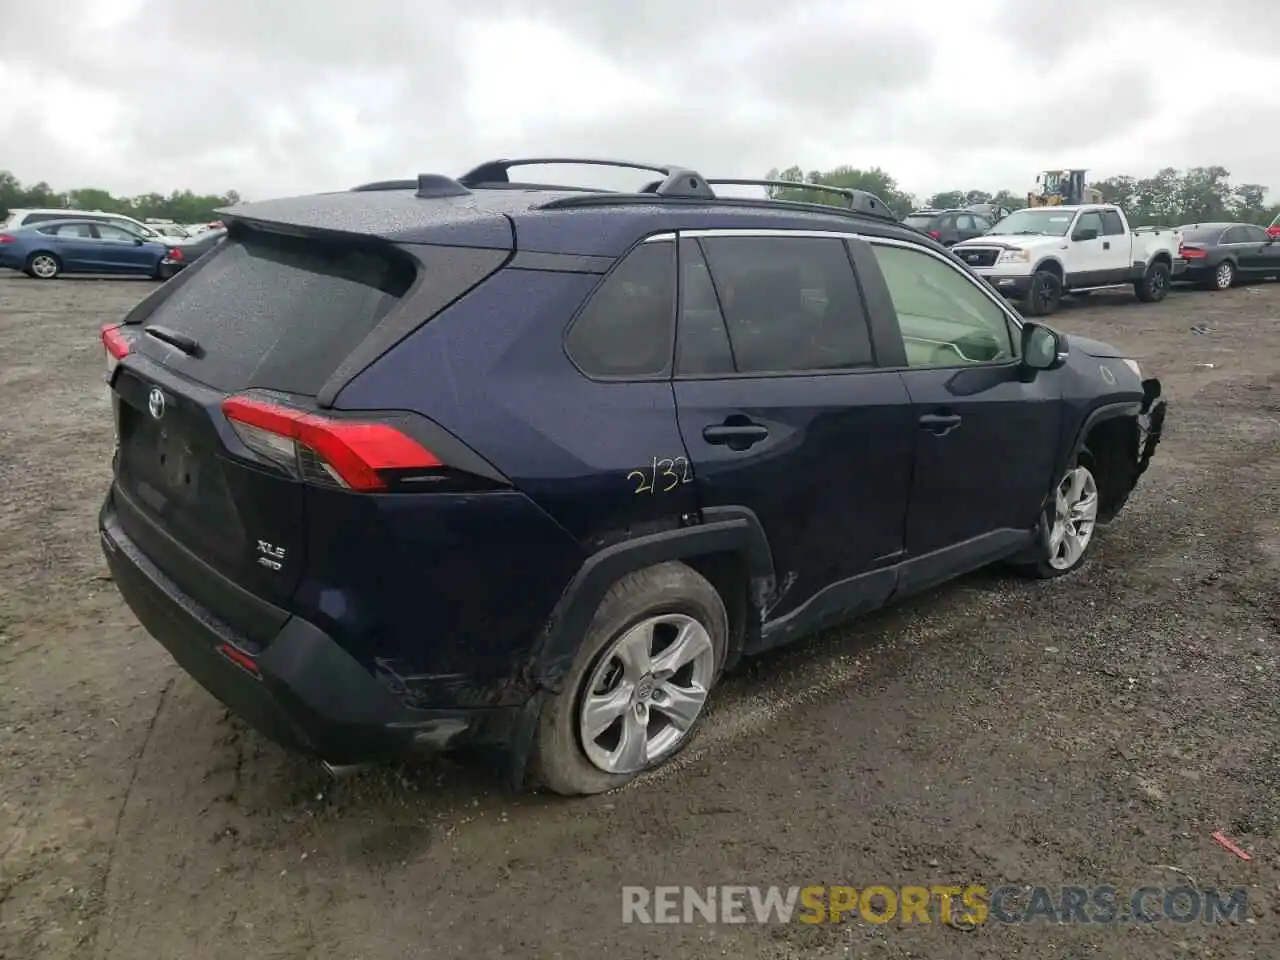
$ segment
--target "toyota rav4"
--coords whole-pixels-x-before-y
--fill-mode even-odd
[[[229,237],[103,332],[118,442],[99,532],[116,585],[145,628],[209,691],[264,734],[333,765],[361,763],[421,750],[500,745],[513,781],[577,795],[609,790],[668,760],[691,740],[719,677],[741,660],[985,565],[1005,561],[1040,578],[1060,577],[1083,564],[1097,528],[1118,514],[1156,449],[1165,412],[1159,384],[1120,350],[1026,321],[940,244],[900,223],[869,193],[829,188],[841,206],[728,197],[690,169],[636,165],[654,180],[632,194],[512,182],[510,170],[535,161],[490,161],[458,179],[429,174],[337,193],[240,205],[225,211]]]

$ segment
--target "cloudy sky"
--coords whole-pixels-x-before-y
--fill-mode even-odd
[[[1280,187],[1280,0],[1076,0],[1053,4],[1028,0],[842,0],[633,0],[64,0],[56,5],[0,0],[0,165],[26,182],[44,179],[59,189],[91,185],[124,194],[191,188],[199,192],[234,189],[251,198],[344,188],[366,180],[463,170],[486,157],[534,154],[618,156],[694,167],[709,176],[761,176],[771,167],[882,166],[918,195],[951,188],[1025,189],[1044,167],[1085,166],[1094,177],[1220,163],[1237,179]]]

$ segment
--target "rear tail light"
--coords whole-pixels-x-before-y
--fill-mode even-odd
[[[1207,251],[1199,247],[1182,244],[1179,248],[1179,256],[1184,259],[1198,259],[1207,257]]]
[[[167,254],[167,259],[173,262],[183,262],[185,258],[181,250],[177,248],[171,248]]]
[[[928,235],[935,240],[940,240],[941,236],[939,231],[934,231],[930,230],[932,231],[928,231]]]
[[[0,244],[8,244],[17,242],[17,238],[11,235],[5,234],[0,234]]]
[[[231,396],[222,401],[222,410],[238,437],[248,448],[300,480],[324,486],[367,492],[388,490],[388,480],[443,467],[442,461],[418,442],[387,423],[332,419],[244,396]]]
[[[130,344],[120,331],[121,324],[109,324],[102,327],[101,332],[101,337],[106,353],[107,375],[108,381],[119,363],[130,352]]]

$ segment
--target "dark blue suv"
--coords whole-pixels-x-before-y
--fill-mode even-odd
[[[606,791],[667,760],[690,740],[718,677],[740,660],[987,564],[1005,560],[1043,578],[1070,572],[1083,561],[1096,527],[1116,516],[1149,462],[1165,415],[1159,384],[1114,348],[1025,321],[941,246],[897,221],[873,195],[835,190],[842,207],[716,196],[722,183],[685,169],[625,164],[657,175],[635,194],[513,182],[509,170],[524,164],[606,162],[541,160],[489,162],[456,180],[435,174],[316,196],[246,204],[227,211],[228,239],[103,331],[118,439],[113,482],[100,515],[100,538],[117,586],[141,622],[203,686],[266,735],[338,766],[403,755],[415,749],[501,746],[512,778],[570,795]]]

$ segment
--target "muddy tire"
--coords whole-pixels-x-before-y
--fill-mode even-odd
[[[1139,300],[1145,303],[1159,302],[1166,297],[1170,289],[1171,273],[1169,265],[1162,261],[1156,261],[1149,265],[1143,277],[1134,284],[1135,293]]]
[[[602,599],[560,693],[548,696],[539,718],[529,767],[532,784],[566,796],[597,794],[623,786],[637,776],[670,760],[692,741],[706,713],[706,702],[723,669],[729,634],[726,609],[717,591],[704,577],[683,563],[667,562],[625,576]]]

